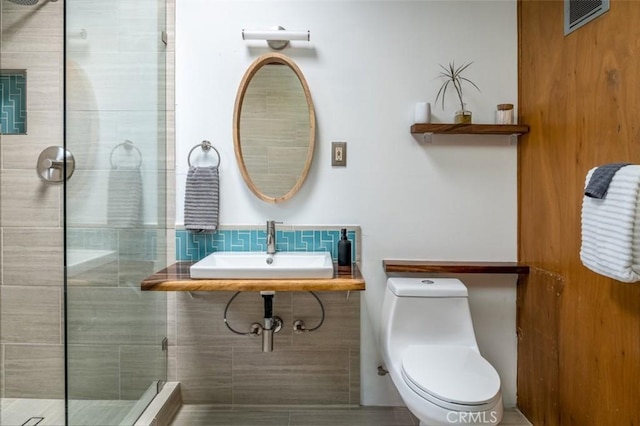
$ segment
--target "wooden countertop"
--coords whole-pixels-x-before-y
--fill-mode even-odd
[[[383,267],[386,273],[390,273],[394,272],[401,273],[469,273],[474,274],[478,273],[495,274],[529,274],[529,266],[516,262],[477,262],[445,261],[411,260],[399,260],[383,259]]]
[[[334,277],[329,279],[190,279],[189,267],[195,262],[177,262],[145,279],[141,284],[141,290],[146,291],[358,291],[365,290],[365,282],[357,265],[353,263],[352,268],[339,267],[334,263]]]

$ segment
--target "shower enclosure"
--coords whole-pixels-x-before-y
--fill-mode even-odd
[[[140,281],[167,263],[166,183],[167,179],[166,0],[0,0],[0,76],[15,75],[24,79],[23,93],[23,102],[14,102],[2,94],[2,113],[24,118],[24,125],[13,132],[0,121],[0,226],[1,230],[0,347],[0,425],[132,425],[166,381],[166,294],[140,291]],[[47,157],[47,148],[54,146],[53,158]],[[0,85],[0,95],[11,88]],[[66,174],[71,177],[55,181]]]

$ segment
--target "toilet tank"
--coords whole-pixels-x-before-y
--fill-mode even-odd
[[[387,286],[395,296],[402,297],[415,297],[436,298],[459,297],[468,297],[468,292],[466,287],[459,279],[449,278],[405,278],[395,277],[388,279]]]
[[[469,308],[467,289],[460,280],[449,278],[409,278],[393,277],[388,279],[383,304],[381,323],[381,341],[387,364],[397,362],[405,348],[410,345],[464,345],[478,350]]]

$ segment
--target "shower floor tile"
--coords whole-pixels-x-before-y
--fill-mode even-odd
[[[23,399],[3,398],[0,402],[0,426],[20,426],[33,417],[39,417],[44,418],[38,424],[38,426],[55,426],[64,425],[64,400],[56,399]]]
[[[0,426],[21,426],[31,418],[42,418],[39,422],[35,419],[26,425],[36,424],[40,426],[64,426],[64,400],[56,399],[21,399],[3,398],[0,402]],[[118,400],[101,401],[97,400],[72,400],[69,405],[70,419],[70,426],[86,426],[90,425],[111,426],[118,426],[135,404],[136,401]]]
[[[416,426],[420,423],[405,407],[376,407],[295,409],[295,410],[282,409],[240,408],[233,409],[217,406],[192,404],[183,406],[170,426],[316,426]],[[527,426],[531,425],[521,413],[515,409],[505,410],[501,425],[518,426]]]

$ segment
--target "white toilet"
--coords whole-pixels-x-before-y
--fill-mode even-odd
[[[496,425],[502,420],[503,406],[499,375],[492,365],[480,355],[470,314],[467,289],[459,279],[443,278],[388,278],[381,319],[381,341],[385,365],[397,390],[410,411],[421,421],[420,425]]]

